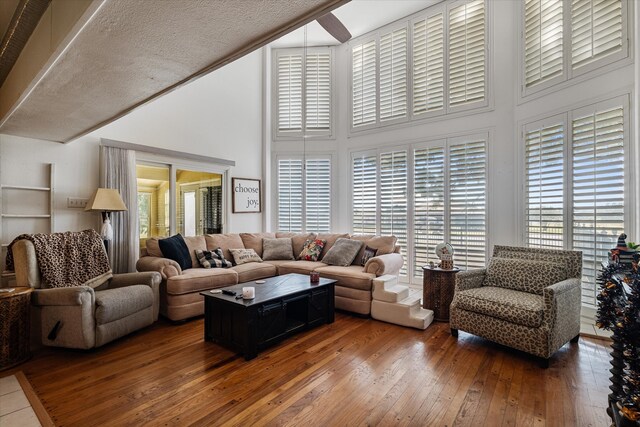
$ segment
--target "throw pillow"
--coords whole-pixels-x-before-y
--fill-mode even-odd
[[[178,263],[182,270],[192,268],[192,262],[190,254],[184,238],[179,234],[167,238],[158,240],[158,242],[161,252],[162,250],[163,257],[174,260]]]
[[[228,268],[232,266],[232,263],[224,258],[223,252],[221,248],[217,248],[216,250],[210,251],[196,249],[195,252],[197,258],[200,264],[203,268]]]
[[[234,259],[235,264],[239,265],[251,262],[262,262],[262,260],[257,254],[254,249],[229,249],[230,252]]]
[[[361,264],[359,265],[365,266],[369,259],[375,257],[378,250],[379,249],[372,248],[368,246],[365,246],[364,252],[362,256]]]
[[[292,245],[292,238],[263,238],[263,260],[294,260]]]
[[[322,259],[323,262],[330,265],[339,266],[349,266],[357,255],[363,243],[363,242],[346,238],[339,238],[331,248],[327,252]]]
[[[487,269],[487,274],[484,286],[492,286],[504,288],[541,295],[543,294],[543,289],[551,285],[567,279],[567,269],[565,265],[551,262],[522,259],[514,259],[497,257],[493,257],[491,260]]]
[[[319,258],[322,251],[326,243],[326,240],[316,239],[308,239],[305,243],[301,252],[298,257],[299,260],[303,260],[316,262]]]

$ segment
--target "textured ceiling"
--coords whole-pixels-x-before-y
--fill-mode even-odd
[[[0,133],[4,133],[61,142],[70,141],[125,114],[135,107],[178,86],[237,58],[345,2],[341,0],[171,0],[156,1],[105,0],[89,22],[37,83],[0,122]]]

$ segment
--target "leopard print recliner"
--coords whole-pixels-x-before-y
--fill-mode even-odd
[[[580,329],[582,252],[571,251],[503,246],[495,246],[492,259],[486,269],[472,270],[457,274],[454,298],[450,307],[450,324],[452,335],[458,337],[458,329],[531,354],[541,358],[541,364],[546,367],[551,356],[568,341],[577,342]]]

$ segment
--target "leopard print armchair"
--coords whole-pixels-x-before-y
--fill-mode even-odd
[[[549,358],[568,341],[578,342],[580,327],[582,252],[571,251],[503,246],[495,246],[492,258],[486,269],[474,270],[458,273],[453,301],[450,307],[450,324],[452,335],[458,337],[458,329],[540,357],[543,366],[548,366]]]

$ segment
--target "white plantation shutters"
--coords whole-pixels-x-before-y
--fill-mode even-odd
[[[303,159],[278,159],[278,218],[277,222],[279,231],[302,232],[302,231],[327,232],[331,230],[331,160],[328,158],[306,159],[306,169],[303,169]]]
[[[485,96],[485,7],[484,0],[476,0],[465,3],[453,8],[449,12],[449,61],[448,65],[449,89],[448,97],[449,105],[453,107],[483,100]]]
[[[353,47],[352,52],[352,125],[355,127],[375,123],[377,115],[377,71],[376,60],[377,56],[376,41],[372,40],[367,42]]]
[[[615,52],[623,50],[623,0],[571,0],[571,53],[572,65],[574,69]]]
[[[407,116],[407,28],[404,27],[382,35],[380,39],[380,72],[379,76],[380,94],[380,120],[383,121]]]
[[[276,65],[276,84],[277,132],[278,136],[302,136],[303,132],[307,135],[331,135],[332,104],[331,89],[331,70],[332,64],[331,51],[325,49],[318,51],[314,49],[305,53],[299,49],[284,49],[275,51]],[[303,130],[303,120],[306,126]]]
[[[316,232],[330,232],[331,224],[331,161],[328,159],[306,159],[305,184],[305,214],[306,230]]]
[[[450,242],[455,249],[454,259],[456,264],[467,269],[484,267],[486,259],[486,193],[487,189],[486,180],[486,152],[485,141],[479,141],[454,144],[449,147],[449,192]]]
[[[562,75],[563,71],[563,0],[526,0],[524,6],[524,61],[525,85],[528,87]]]
[[[415,149],[414,154],[414,234],[413,239],[414,277],[422,277],[422,266],[427,265],[430,260],[436,262],[435,248],[438,243],[445,241],[445,151],[443,146],[420,149]]]
[[[303,208],[302,204],[303,198],[302,165],[302,160],[298,159],[280,159],[278,162],[278,230],[283,231],[298,232],[302,231],[303,220],[302,216]]]
[[[331,94],[331,55],[326,51],[325,53],[307,53],[306,58],[306,76],[305,74],[306,88],[305,92],[306,96],[305,104],[306,108],[305,113],[306,129],[309,131],[323,131],[330,132],[331,128],[331,107],[332,103]]]
[[[431,111],[442,110],[444,106],[444,22],[442,12],[428,17],[413,24],[413,103],[413,114],[415,115]]]
[[[377,156],[374,154],[366,154],[353,157],[352,161],[353,209],[352,229],[355,234],[376,234],[377,230],[377,179],[378,175],[377,166]]]
[[[564,125],[562,121],[557,123],[530,130],[525,133],[526,203],[525,221],[526,239],[526,244],[531,247],[555,249],[564,249],[564,223]]]
[[[397,244],[401,246],[403,253],[406,249],[407,245],[407,229],[408,225],[407,218],[407,176],[408,172],[406,151],[394,151],[380,154],[380,234],[385,235],[395,235],[397,238]],[[403,266],[399,274],[406,275],[406,265]]]
[[[301,131],[302,127],[302,55],[283,55],[277,55],[277,85],[278,131]]]
[[[624,229],[624,167],[625,163],[624,150],[624,116],[622,107],[612,108],[575,117],[572,122],[572,180],[573,204],[572,209],[573,249],[582,251],[583,255],[582,283],[583,287],[582,298],[583,304],[594,306],[596,290],[595,279],[600,266],[600,262],[607,259],[608,250],[614,247],[618,236]]]

